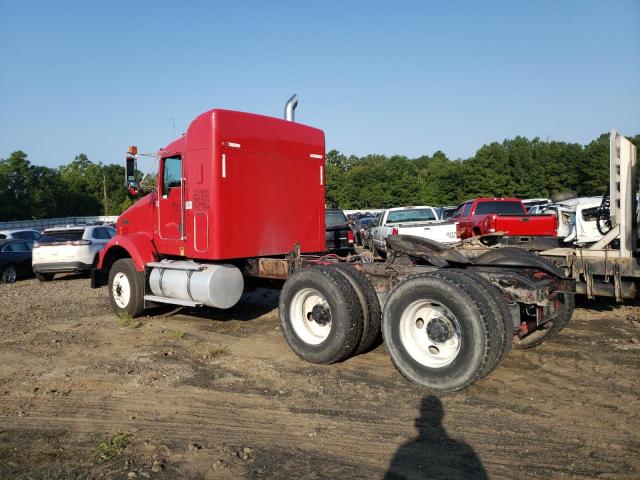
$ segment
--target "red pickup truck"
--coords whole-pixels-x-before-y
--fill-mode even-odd
[[[557,228],[557,217],[553,215],[528,215],[526,209],[519,198],[479,198],[474,200],[470,200],[459,206],[449,221],[457,222],[458,235],[461,239],[498,232],[502,232],[509,236],[556,236]]]

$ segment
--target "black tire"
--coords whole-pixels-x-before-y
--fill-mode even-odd
[[[575,295],[567,293],[559,293],[558,298],[560,303],[558,316],[523,337],[515,337],[513,345],[513,349],[533,348],[543,343],[547,340],[557,335],[561,330],[567,326],[573,314],[575,307]],[[492,263],[511,258],[534,256],[538,262],[549,267],[550,269],[558,271],[558,267],[551,261],[545,258],[522,249],[511,247],[505,247],[489,251],[476,259],[477,262]]]
[[[373,243],[371,239],[369,238],[368,237],[364,243],[364,248],[371,251],[372,253],[373,254],[374,254],[373,249]]]
[[[559,293],[558,298],[560,303],[558,316],[542,325],[538,328],[530,333],[514,342],[514,348],[519,349],[532,348],[537,346],[552,338],[568,325],[572,316],[575,306],[575,294]]]
[[[53,280],[54,276],[54,274],[48,273],[37,273],[35,274],[37,279],[42,282],[47,282]]]
[[[373,247],[374,254],[379,256],[380,258],[385,259],[387,258],[387,254],[386,250],[382,250],[377,248],[378,247]]]
[[[279,316],[284,337],[291,348],[299,357],[310,362],[320,364],[329,364],[341,361],[349,357],[357,348],[362,337],[363,325],[363,315],[361,305],[354,288],[341,272],[334,268],[318,266],[301,269],[288,278],[282,289],[279,302]],[[309,290],[313,290],[324,299],[324,304],[318,303],[313,308],[314,312],[307,312],[305,320],[305,311],[297,309],[300,298]],[[327,313],[330,321],[328,335],[322,340],[320,336],[313,338],[312,329],[327,321]],[[319,313],[314,313],[317,306]]]
[[[144,310],[144,296],[145,274],[136,270],[133,261],[129,258],[124,258],[116,261],[112,266],[109,273],[109,281],[108,286],[109,302],[114,312],[120,317],[136,317],[141,315]],[[121,273],[126,279],[129,290],[128,300],[123,298],[120,301],[123,305],[119,305],[114,295],[118,292],[118,286],[113,283],[121,280],[117,278]]]
[[[495,352],[495,358],[487,364],[486,371],[481,374],[482,377],[486,376],[501,363],[511,350],[513,342],[514,326],[511,312],[503,295],[500,289],[476,272],[462,269],[442,269],[435,272],[439,275],[451,276],[453,275],[462,276],[469,279],[470,292],[475,289],[475,295],[480,297],[489,307],[494,318],[493,324],[495,324],[498,337],[500,339],[498,347]]]
[[[8,264],[1,273],[0,278],[0,282],[5,283],[15,283],[17,279],[17,272],[16,267],[12,264]]]
[[[376,292],[368,278],[359,270],[348,264],[342,263],[338,263],[334,267],[349,280],[356,293],[359,300],[363,314],[363,331],[361,339],[358,346],[354,352],[356,355],[367,351],[380,336],[381,322],[382,313],[379,300]]]
[[[435,390],[446,391],[454,391],[464,388],[480,378],[491,367],[490,363],[495,362],[501,342],[489,306],[473,292],[470,279],[457,275],[441,275],[431,272],[412,277],[399,284],[390,294],[384,307],[382,331],[386,347],[395,366],[405,377],[416,383]],[[416,359],[406,347],[411,347],[410,342],[404,343],[401,333],[401,324],[408,320],[402,318],[402,314],[416,302],[426,300],[435,302],[446,308],[456,320],[460,333],[458,354],[448,363],[441,366],[430,366]],[[413,320],[409,316],[408,323]],[[430,321],[424,326],[428,327]]]

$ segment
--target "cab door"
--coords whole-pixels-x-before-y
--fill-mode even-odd
[[[184,196],[183,163],[180,155],[174,155],[162,159],[162,163],[160,183],[160,188],[158,204],[158,213],[159,235],[161,239],[183,239],[184,235]]]

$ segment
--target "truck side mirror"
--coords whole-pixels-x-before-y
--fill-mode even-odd
[[[136,178],[137,164],[137,160],[136,156],[137,148],[134,154],[134,147],[132,147],[126,156],[125,167],[125,182],[126,186],[129,190],[132,195],[136,195],[139,190],[139,183]]]

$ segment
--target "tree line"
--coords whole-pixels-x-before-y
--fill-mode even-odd
[[[603,134],[586,146],[558,141],[544,141],[538,138],[529,139],[519,136],[515,138],[484,145],[471,158],[451,160],[442,151],[412,159],[405,156],[368,155],[363,157],[346,156],[334,149],[327,153],[326,192],[327,204],[345,209],[385,208],[408,205],[429,205],[436,206],[455,205],[469,199],[481,196],[495,197],[546,198],[555,193],[573,191],[581,196],[602,195],[607,188],[609,175],[609,134]],[[640,142],[640,134],[628,139],[638,146]]]
[[[534,198],[570,190],[584,196],[603,194],[607,186],[609,173],[609,135],[605,133],[587,145],[520,137],[484,145],[469,159],[450,159],[441,151],[415,158],[397,155],[346,156],[335,150],[328,151],[326,159],[326,200],[328,205],[348,209],[380,208],[417,204],[437,206],[457,204],[467,199],[482,196]],[[23,151],[15,151],[7,159],[0,159],[0,221],[73,216],[118,215],[135,201],[124,187],[124,166],[91,162],[85,154],[79,154],[69,163],[56,168],[33,165]],[[640,145],[640,134],[629,139],[636,145]]]
[[[15,151],[8,158],[0,160],[0,221],[19,220],[75,216],[118,215],[134,202],[124,187],[124,167],[120,165],[96,163],[91,162],[85,154],[78,154],[72,162],[56,168],[34,165],[27,159],[27,154],[22,151]]]

